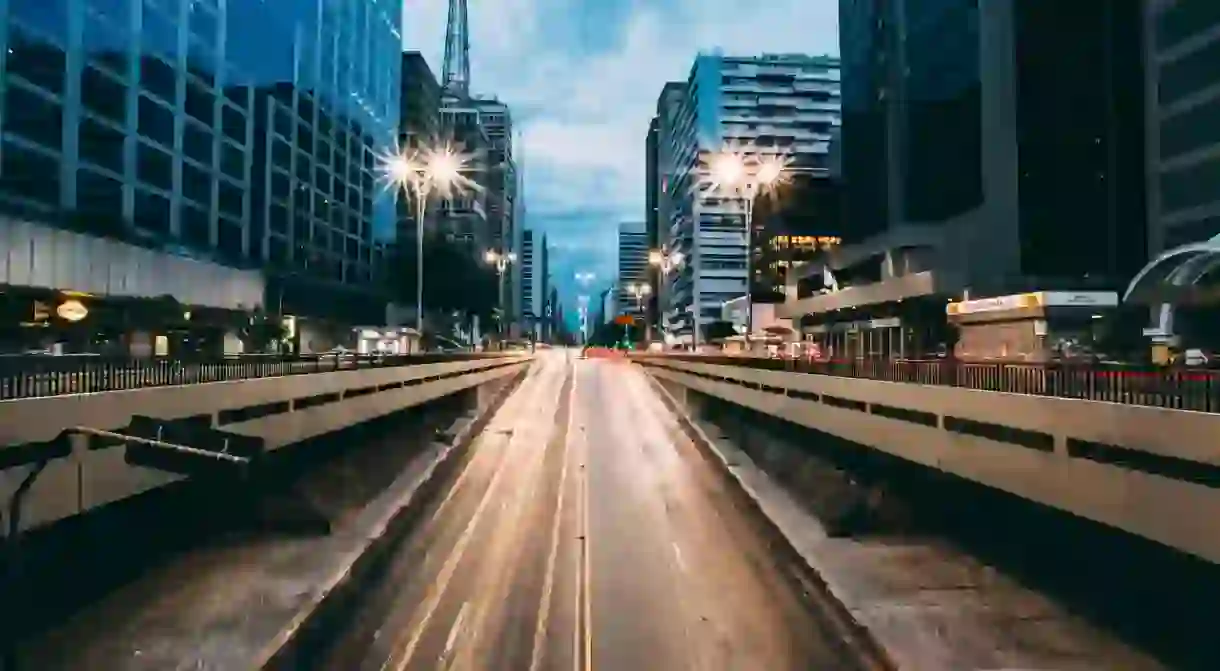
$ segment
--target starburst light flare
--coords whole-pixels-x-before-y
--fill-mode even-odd
[[[789,158],[785,155],[766,150],[747,144],[729,144],[721,151],[715,153],[707,160],[707,170],[700,176],[699,185],[706,193],[727,194],[749,199],[773,190],[788,179]]]
[[[459,151],[448,142],[439,145],[404,151],[396,146],[379,156],[378,164],[384,188],[389,189],[403,188],[417,194],[434,193],[443,198],[451,198],[469,191],[482,191],[482,186],[465,175],[472,157]]]

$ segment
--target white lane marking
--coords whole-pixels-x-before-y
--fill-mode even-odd
[[[462,605],[451,628],[447,638],[443,656],[446,658],[451,654],[462,631],[462,627],[467,611],[469,603],[467,602]]]
[[[583,567],[581,580],[583,584],[584,606],[584,671],[593,671],[593,630],[591,601],[592,597],[591,536],[591,529],[589,507],[589,488],[591,459],[590,455],[589,444],[583,442],[581,489],[581,506],[582,516],[581,529],[584,539],[583,546]]]
[[[676,541],[671,543],[674,555],[679,569],[686,573],[686,566],[680,547]]]
[[[425,602],[422,616],[394,667],[395,671],[403,671],[409,664],[456,571],[457,567],[472,539],[476,529],[499,486],[505,479],[502,474],[509,470],[506,466],[510,457],[506,455],[499,463],[495,472],[477,507],[450,554],[443,565],[435,583],[435,588]],[[509,450],[516,436],[514,435],[502,449]],[[381,668],[385,671],[393,661],[392,656]]]
[[[564,437],[563,457],[559,485],[559,489],[551,531],[551,545],[547,560],[545,578],[533,642],[530,671],[539,671],[543,662],[545,638],[549,623],[551,603],[555,579],[555,570],[558,554],[569,466],[570,444],[573,438],[572,426],[575,409],[576,388],[577,384],[575,370],[573,370],[573,378],[568,400],[569,414]]]

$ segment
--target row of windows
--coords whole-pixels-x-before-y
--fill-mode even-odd
[[[1160,178],[1160,186],[1163,212],[1170,212],[1192,208],[1220,202],[1220,157],[1212,159],[1177,170],[1161,173]]]
[[[1180,99],[1210,86],[1220,85],[1220,39],[1211,42],[1207,45],[1165,65],[1160,69],[1159,78],[1158,98],[1162,105]]]
[[[1164,119],[1160,125],[1160,158],[1165,159],[1212,145],[1220,144],[1220,95],[1203,104],[1194,107],[1184,112]]]

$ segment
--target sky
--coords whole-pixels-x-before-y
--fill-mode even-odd
[[[645,139],[664,82],[686,79],[697,53],[720,47],[727,54],[787,53],[838,54],[837,0],[469,0],[471,91],[477,95],[494,95],[511,106],[523,142],[514,149],[524,171],[526,227],[546,232],[552,251],[552,272],[566,310],[573,311],[579,290],[574,278],[577,272],[593,272],[597,278],[590,294],[615,280],[617,231],[620,223],[643,222],[645,213]],[[442,72],[447,0],[404,0],[404,49],[420,51],[438,78]]]

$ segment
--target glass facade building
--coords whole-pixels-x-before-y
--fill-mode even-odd
[[[1154,126],[1150,139],[1155,165],[1150,185],[1151,196],[1150,239],[1154,252],[1208,239],[1220,234],[1220,3],[1206,0],[1148,0],[1148,32],[1152,90],[1150,97]]]
[[[393,141],[400,112],[401,0],[9,0],[0,27],[3,104],[0,119],[0,202],[11,213],[72,224],[94,234],[142,239],[159,247],[239,265],[280,267],[286,271],[345,284],[372,280],[381,242],[394,234],[393,204],[376,179],[375,155]]]

